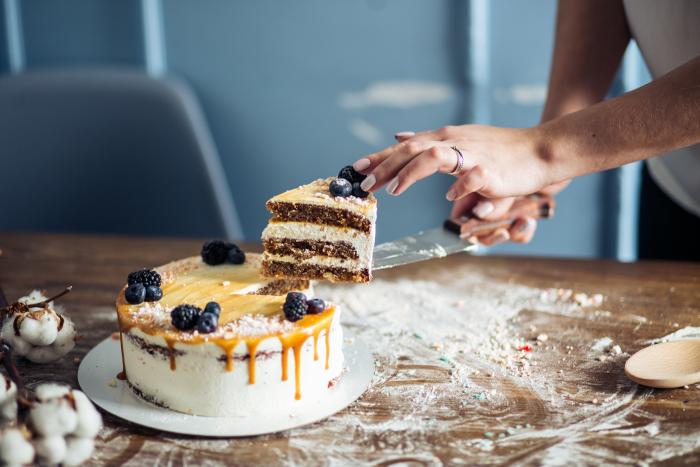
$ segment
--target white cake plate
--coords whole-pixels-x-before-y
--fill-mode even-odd
[[[365,344],[344,330],[346,334],[343,352],[347,369],[338,384],[329,390],[328,397],[323,402],[311,401],[305,404],[302,399],[292,413],[281,413],[274,416],[259,417],[254,414],[244,417],[207,417],[184,414],[160,407],[147,402],[134,395],[125,382],[115,378],[121,370],[121,354],[118,340],[107,338],[88,352],[81,362],[78,372],[78,382],[83,392],[97,405],[111,414],[134,423],[159,430],[181,434],[216,437],[234,437],[259,435],[291,429],[319,421],[340,411],[359,398],[369,386],[374,372],[374,361],[371,353]]]

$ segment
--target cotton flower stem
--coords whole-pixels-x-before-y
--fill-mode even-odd
[[[47,304],[65,295],[71,291],[72,290],[72,286],[67,286],[63,291],[52,297],[48,298],[46,300],[36,303],[32,304],[28,304],[26,305],[30,308],[39,307],[46,307]]]

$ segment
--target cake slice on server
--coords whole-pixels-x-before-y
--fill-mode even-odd
[[[346,166],[336,178],[320,179],[271,198],[266,205],[272,216],[262,235],[264,250],[262,265],[262,274],[269,277],[309,279],[323,279],[335,282],[368,282],[371,278],[372,257],[374,245],[377,201],[374,195],[360,190],[359,183],[363,176]]]

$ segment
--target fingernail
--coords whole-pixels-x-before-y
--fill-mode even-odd
[[[524,233],[533,223],[534,225],[534,220],[530,218],[526,218],[524,219],[520,219],[518,222],[519,224],[516,230],[520,233]]]
[[[394,195],[399,183],[398,177],[394,177],[389,183],[386,188],[387,193],[391,194],[389,195]]]
[[[450,189],[447,193],[446,195],[446,199],[449,201],[454,201],[457,195],[457,194],[456,190]]]
[[[409,138],[415,136],[415,132],[411,131],[404,131],[402,132],[397,132],[394,137],[395,137],[396,140],[398,140],[402,138]]]
[[[495,234],[498,242],[508,241],[510,239],[510,235],[508,231],[505,229],[498,229]]]
[[[356,171],[361,171],[369,167],[371,163],[369,159],[365,158],[363,158],[353,163],[352,166]]]
[[[483,218],[492,212],[495,208],[494,203],[487,201],[481,201],[471,210],[474,214],[481,218]]]
[[[368,191],[375,185],[376,181],[376,177],[372,174],[370,174],[361,182],[360,186],[364,191]]]

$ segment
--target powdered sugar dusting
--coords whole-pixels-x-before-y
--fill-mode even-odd
[[[216,331],[224,337],[229,338],[236,336],[245,337],[251,337],[275,334],[289,332],[293,330],[295,326],[292,322],[288,321],[277,316],[271,317],[260,315],[244,315],[238,320],[219,327]]]

